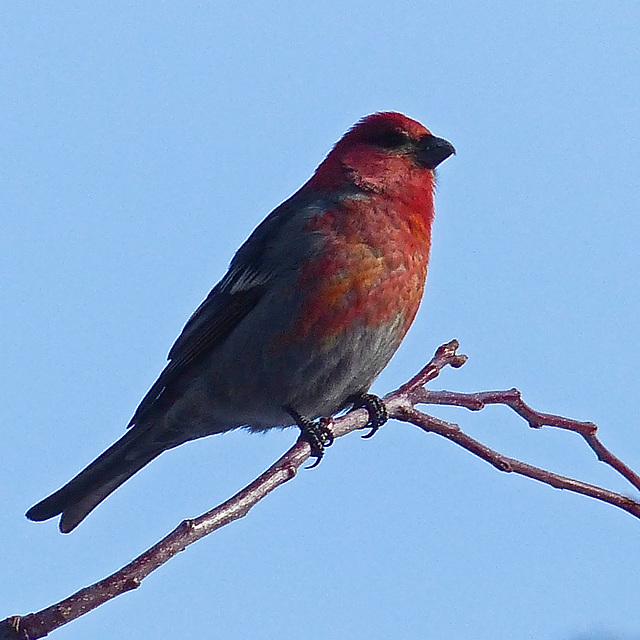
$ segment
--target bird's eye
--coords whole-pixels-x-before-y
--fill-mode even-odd
[[[382,148],[391,150],[398,149],[409,145],[412,139],[404,132],[395,130],[393,131],[389,131],[378,135],[372,138],[371,144]]]

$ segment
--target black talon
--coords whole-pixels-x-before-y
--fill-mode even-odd
[[[300,414],[292,408],[293,407],[285,406],[284,408],[293,418],[301,431],[301,435],[310,446],[311,450],[311,457],[317,458],[314,463],[305,468],[310,469],[317,467],[324,455],[325,448],[332,445],[334,441],[334,436],[330,428],[331,419],[324,418],[314,421]]]
[[[348,401],[352,403],[354,409],[365,408],[369,415],[369,421],[368,426],[372,429],[367,433],[361,437],[365,439],[371,438],[378,430],[382,426],[389,420],[389,414],[387,408],[383,400],[377,395],[369,393],[364,393],[351,397]]]

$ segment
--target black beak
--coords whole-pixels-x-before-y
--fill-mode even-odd
[[[417,163],[426,168],[432,170],[451,155],[455,153],[455,149],[451,143],[444,139],[429,135],[424,135],[418,140],[415,154]]]

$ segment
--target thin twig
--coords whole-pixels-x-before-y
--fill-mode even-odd
[[[471,393],[466,393],[446,391],[433,391],[420,387],[413,390],[411,397],[413,403],[419,403],[445,405],[462,407],[474,411],[480,410],[490,404],[500,404],[508,406],[527,421],[530,427],[537,429],[548,426],[574,432],[581,435],[600,460],[613,468],[640,492],[640,476],[636,473],[603,445],[597,436],[597,426],[593,422],[573,420],[562,416],[535,411],[523,401],[520,391],[514,388],[508,390]]]
[[[457,424],[444,421],[419,411],[411,407],[402,407],[393,416],[418,426],[427,432],[433,432],[450,440],[491,464],[500,471],[519,474],[539,481],[559,489],[564,489],[603,501],[625,510],[636,517],[640,518],[640,503],[624,495],[534,466],[504,455],[483,444],[462,431]]]

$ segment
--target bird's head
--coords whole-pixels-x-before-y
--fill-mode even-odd
[[[448,141],[434,135],[420,123],[398,112],[381,112],[367,116],[354,125],[337,143],[310,180],[310,185],[319,190],[334,190],[352,183],[362,190],[389,194],[414,187],[432,190],[434,183],[434,169],[456,151]]]

